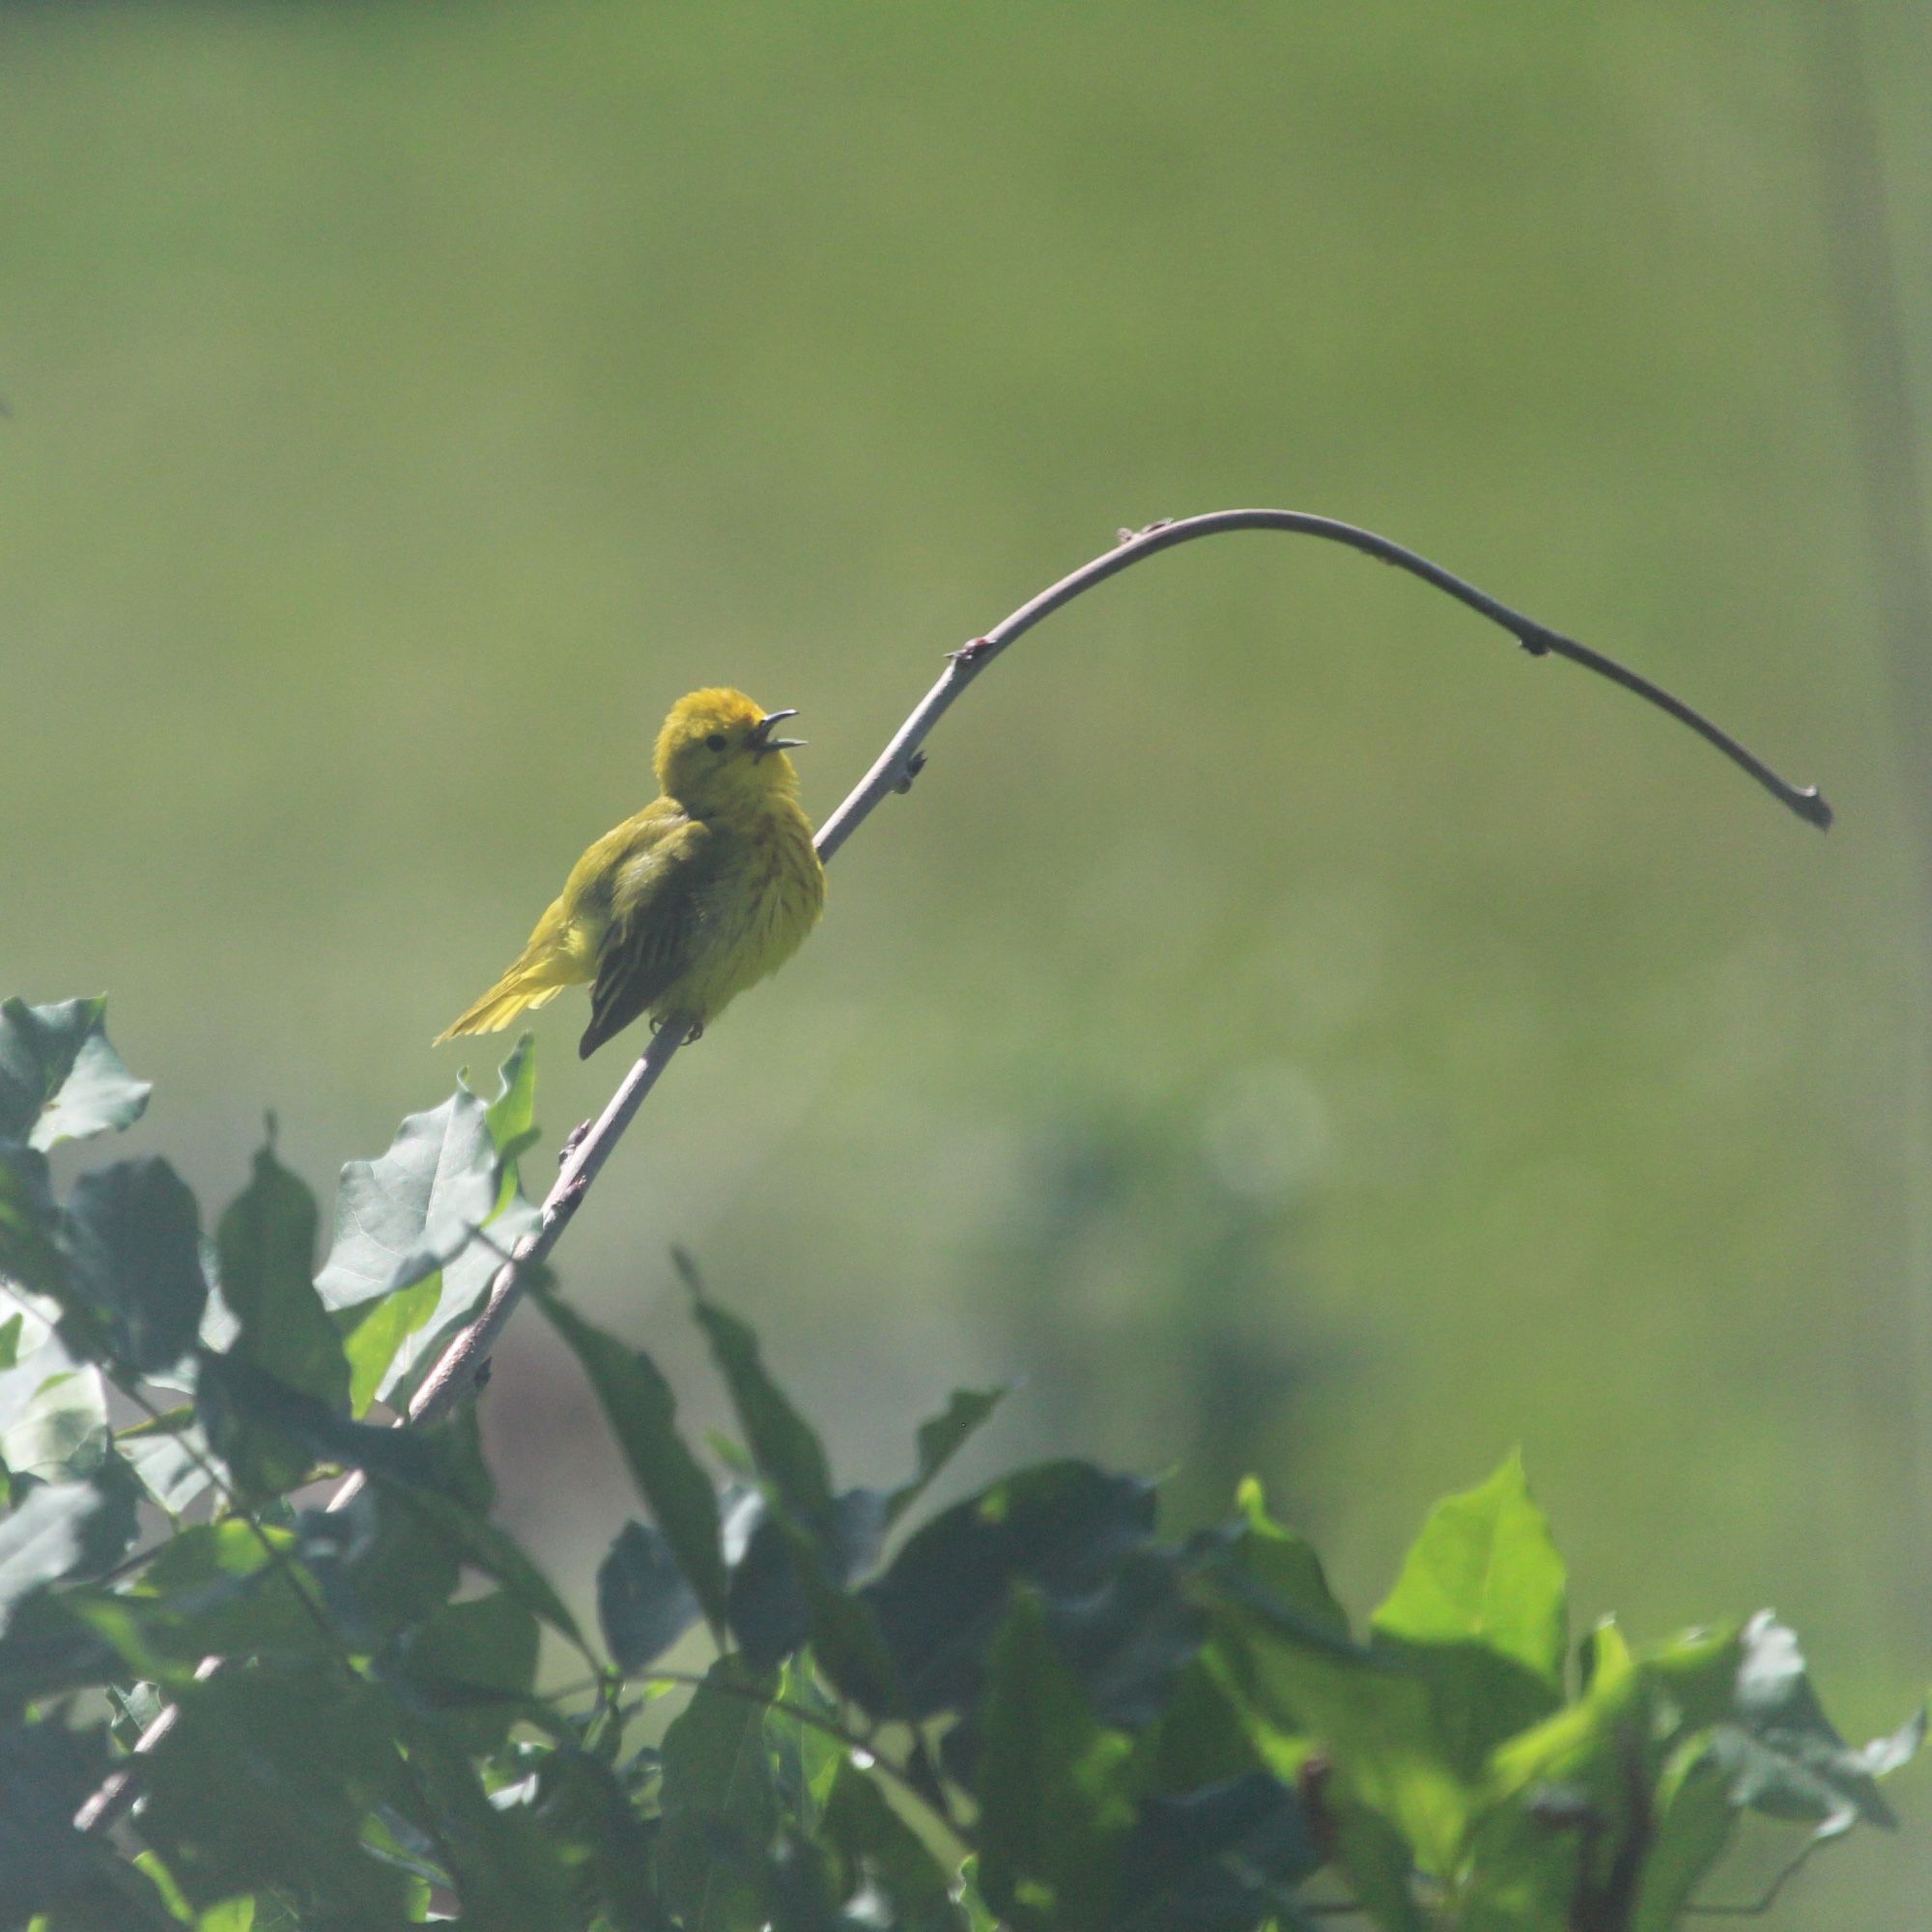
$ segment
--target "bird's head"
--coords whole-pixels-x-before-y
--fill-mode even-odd
[[[806,741],[775,735],[780,724],[797,713],[788,709],[768,713],[737,690],[716,688],[696,691],[678,700],[667,719],[656,747],[656,774],[662,790],[696,815],[753,806],[776,794],[789,794],[796,789],[796,774],[785,751]]]

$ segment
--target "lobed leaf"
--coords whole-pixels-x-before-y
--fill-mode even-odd
[[[266,1376],[340,1412],[348,1406],[349,1376],[341,1346],[311,1278],[318,1216],[314,1197],[305,1184],[276,1160],[271,1140],[255,1153],[249,1183],[222,1215],[215,1235],[222,1299],[239,1323],[239,1333],[224,1352],[232,1359],[251,1364]]]
[[[109,1042],[104,1030],[105,999],[78,999],[37,1008],[12,997],[0,1005],[0,1141],[45,1151],[66,1140],[77,1140],[128,1126],[143,1113],[152,1092],[151,1084],[133,1078]]]
[[[199,1212],[192,1193],[165,1159],[126,1160],[81,1178],[74,1185],[60,1222],[58,1239],[65,1264],[56,1295],[69,1315],[78,1318],[75,1338],[98,1344],[113,1366],[138,1377],[171,1368],[194,1345],[207,1298],[207,1284],[202,1270]]]

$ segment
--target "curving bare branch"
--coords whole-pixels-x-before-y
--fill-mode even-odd
[[[923,743],[964,690],[1005,650],[1042,620],[1105,581],[1159,553],[1198,539],[1240,531],[1269,531],[1334,541],[1415,576],[1509,633],[1531,655],[1564,657],[1627,689],[1695,731],[1796,814],[1823,830],[1832,823],[1832,810],[1816,789],[1796,787],[1704,715],[1625,666],[1533,620],[1413,551],[1365,528],[1309,513],[1259,508],[1221,511],[1122,532],[1116,546],[1025,602],[990,632],[949,653],[947,668],[896,732],[860,782],[819,829],[814,843],[827,864],[888,795],[908,789],[923,762]],[[446,1348],[410,1406],[409,1423],[436,1421],[474,1388],[530,1280],[542,1268],[640,1106],[685,1040],[668,1029],[656,1032],[597,1120],[573,1140],[534,1226],[506,1257],[477,1316]],[[135,1794],[125,1770],[91,1799],[79,1816],[88,1829],[102,1829],[124,1813]],[[152,1749],[173,1723],[173,1708],[162,1712],[135,1745],[136,1752]],[[360,1492],[364,1479],[357,1471],[339,1488],[327,1507],[339,1510]]]

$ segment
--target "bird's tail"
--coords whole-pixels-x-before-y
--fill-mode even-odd
[[[557,978],[546,962],[528,966],[520,961],[432,1042],[438,1046],[456,1037],[491,1033],[506,1028],[525,1011],[537,1009],[554,999],[567,981]]]

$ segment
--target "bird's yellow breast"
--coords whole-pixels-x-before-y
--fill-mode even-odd
[[[677,1015],[705,1026],[732,999],[785,962],[804,941],[823,910],[825,878],[805,814],[791,799],[778,797],[755,810],[705,820],[714,838],[715,860],[702,893],[686,969],[652,1004],[653,1016],[662,1021]],[[615,914],[625,911],[620,878]]]

